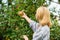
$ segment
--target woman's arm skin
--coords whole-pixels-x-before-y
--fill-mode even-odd
[[[26,19],[28,23],[32,22],[32,20],[27,16],[23,17]]]
[[[20,16],[26,19],[28,23],[32,22],[32,21],[23,11],[19,11],[18,14]]]

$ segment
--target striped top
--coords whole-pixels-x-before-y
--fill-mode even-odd
[[[32,28],[33,32],[34,32],[33,37],[33,39],[31,40],[50,40],[50,29],[47,25],[43,26],[39,25],[40,24],[34,21],[33,21],[29,23],[31,28]]]

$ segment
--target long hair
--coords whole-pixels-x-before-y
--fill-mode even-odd
[[[51,26],[50,14],[49,10],[45,7],[42,6],[38,8],[36,12],[36,18],[40,24],[44,26],[45,25]]]

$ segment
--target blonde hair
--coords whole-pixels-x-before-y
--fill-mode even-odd
[[[50,14],[49,10],[45,7],[41,6],[43,7],[39,7],[36,12],[36,18],[39,22],[40,24],[44,26],[45,25],[51,26]]]

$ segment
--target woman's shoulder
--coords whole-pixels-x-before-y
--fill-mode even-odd
[[[42,26],[42,30],[47,30],[45,31],[49,30],[50,32],[50,29],[48,25],[44,25],[46,26]]]

